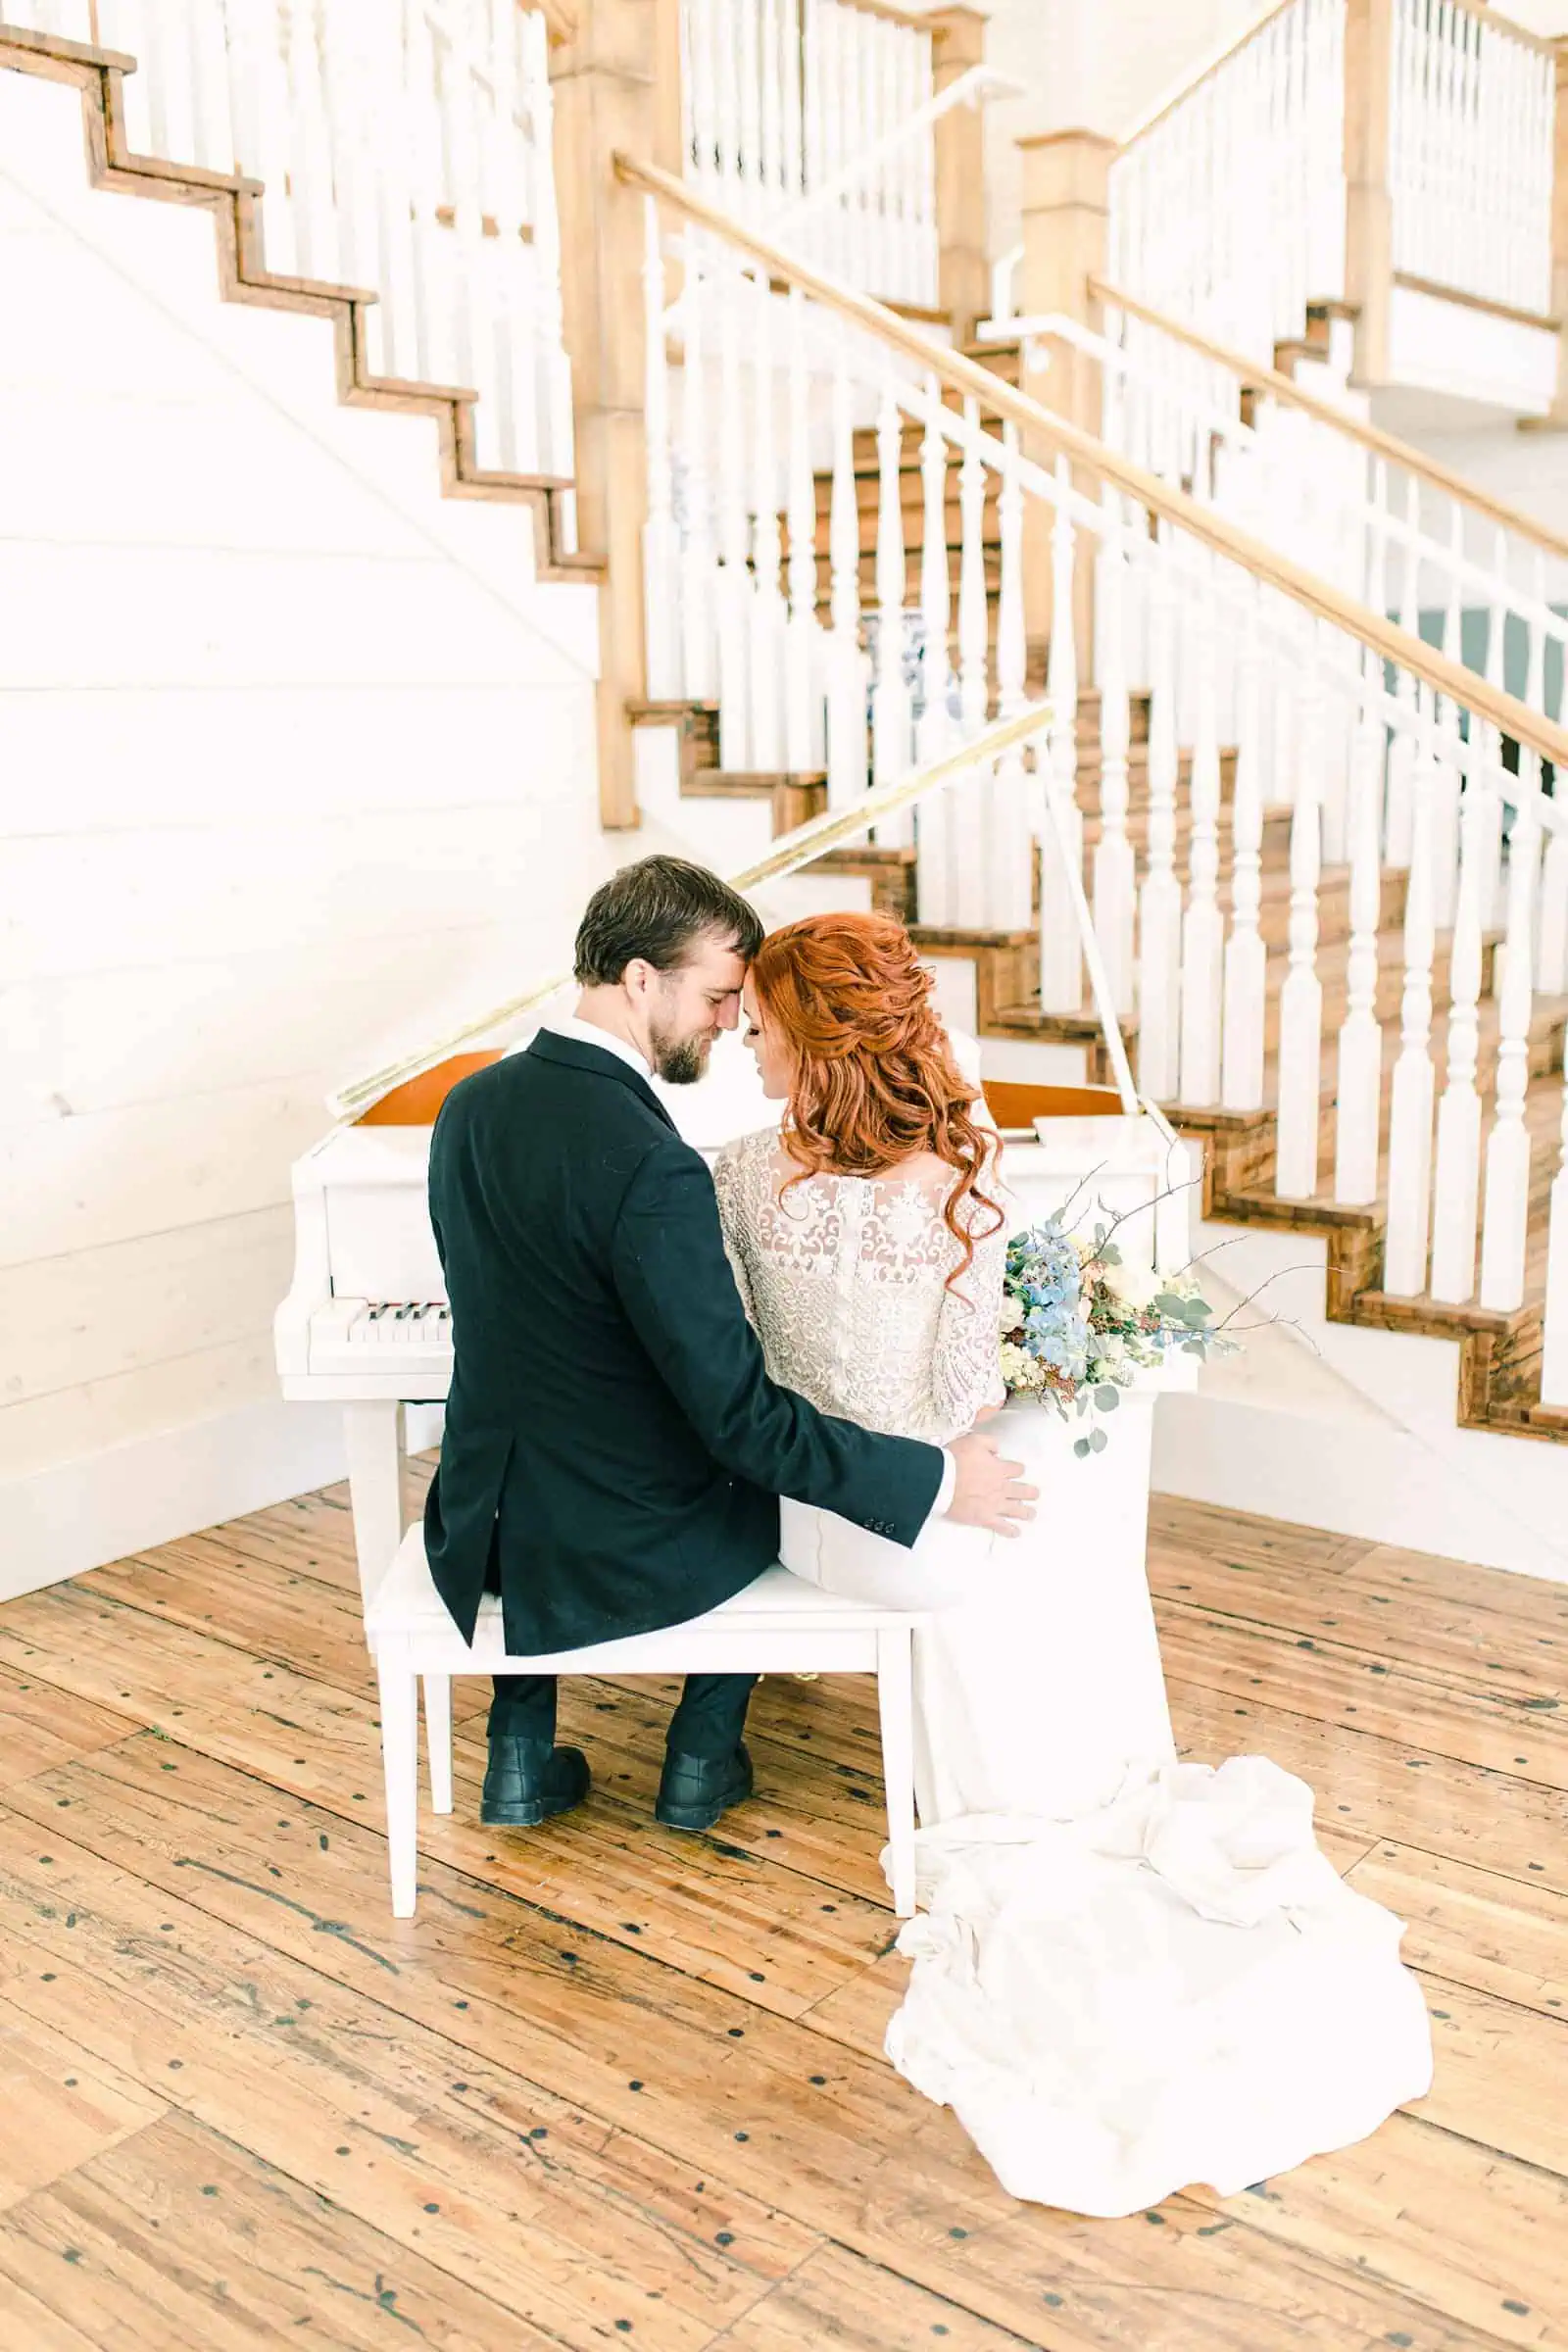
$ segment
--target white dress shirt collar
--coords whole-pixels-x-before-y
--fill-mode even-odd
[[[615,1055],[645,1079],[651,1075],[650,1066],[637,1049],[606,1029],[568,1014],[554,1014],[541,1024],[547,1031],[582,1045],[593,1047]]]

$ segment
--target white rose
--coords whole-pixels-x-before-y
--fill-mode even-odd
[[[1105,1269],[1104,1280],[1113,1297],[1134,1311],[1146,1310],[1165,1287],[1163,1278],[1152,1269],[1124,1260]]]
[[[1010,1297],[1004,1295],[1000,1302],[999,1315],[999,1332],[1004,1335],[1022,1328],[1025,1319],[1022,1307]]]

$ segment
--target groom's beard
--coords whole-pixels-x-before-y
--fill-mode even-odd
[[[660,1035],[656,1030],[650,1040],[653,1051],[655,1073],[665,1083],[676,1085],[694,1084],[705,1077],[713,1041],[713,1033],[678,1041]]]

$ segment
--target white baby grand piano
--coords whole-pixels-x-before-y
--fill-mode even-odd
[[[343,1406],[357,1556],[363,1592],[369,1601],[403,1536],[402,1465],[405,1406],[440,1404],[448,1393],[453,1359],[451,1320],[426,1200],[429,1134],[444,1098],[462,1078],[526,1041],[549,1011],[572,1003],[567,983],[547,982],[466,1031],[463,1044],[487,1034],[512,1043],[449,1054],[410,1077],[396,1069],[350,1089],[337,1105],[351,1110],[292,1170],[297,1241],[294,1281],[274,1319],[276,1360],[285,1398]],[[1113,1210],[1158,1202],[1119,1236],[1125,1250],[1170,1270],[1188,1263],[1189,1194],[1169,1191],[1188,1171],[1164,1118],[1137,1098],[1081,883],[1069,868],[1089,974],[1119,1082],[1115,1090],[986,1083],[987,1101],[1007,1144],[1003,1171],[1021,1224],[1053,1211],[1085,1183]],[[1049,723],[1049,708],[1035,705],[913,776],[877,788],[853,811],[820,818],[785,837],[760,865],[733,879],[744,893],[794,870],[820,852],[863,833],[867,820],[907,804]],[[705,1153],[778,1117],[761,1094],[751,1057],[733,1036],[719,1040],[709,1076],[695,1087],[659,1089],[682,1135]],[[1174,1363],[1163,1385],[1191,1385]],[[1046,813],[1058,822],[1054,801],[1045,794]]]

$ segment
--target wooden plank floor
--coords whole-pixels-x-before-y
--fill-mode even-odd
[[[669,1691],[647,1682],[569,1687],[562,1728],[592,1748],[597,1792],[569,1821],[510,1838],[476,1826],[484,1690],[460,1686],[457,1814],[426,1826],[417,1921],[389,1920],[375,1732],[342,1494],[331,1490],[0,1608],[0,2340],[10,2352],[423,2344],[454,2352],[640,2344],[654,2352],[1048,2348],[1088,2352],[1273,2352],[1568,2345],[1568,1591],[1263,1521],[1156,1500],[1152,1560],[1180,1737],[1200,1759],[1256,1747],[1315,1784],[1323,1841],[1343,1873],[1406,1918],[1437,2035],[1436,2088],[1364,2145],[1222,2201],[1198,2190],[1118,2224],[1016,2204],[999,2189],[951,2118],[907,2089],[879,2054],[904,1975],[875,1863],[880,1806],[872,1692],[858,1681],[766,1682],[753,1711],[760,1794],[709,1839],[676,1839],[649,1820]]]

